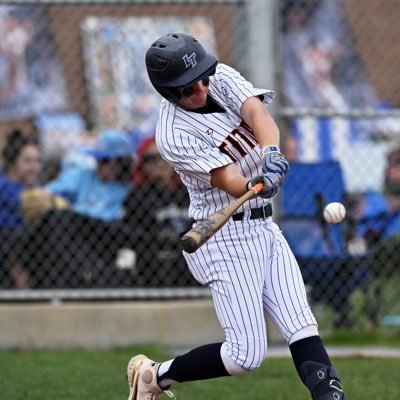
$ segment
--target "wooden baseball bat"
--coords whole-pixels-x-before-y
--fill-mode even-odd
[[[199,248],[219,230],[228,220],[240,206],[264,188],[262,183],[258,183],[242,196],[227,206],[211,215],[185,234],[180,238],[180,243],[183,250],[189,253],[193,253]]]

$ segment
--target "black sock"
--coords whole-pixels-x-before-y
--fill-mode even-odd
[[[229,375],[225,368],[221,358],[220,351],[222,343],[215,343],[206,345],[196,348],[185,354],[175,358],[168,371],[158,378],[159,383],[163,379],[169,378],[179,382],[201,380],[215,378]]]
[[[301,372],[301,366],[304,362],[309,361],[313,361],[322,364],[326,366],[332,366],[330,359],[324,346],[320,336],[313,336],[294,342],[289,346],[296,369],[301,379],[303,379]]]

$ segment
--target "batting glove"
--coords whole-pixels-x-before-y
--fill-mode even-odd
[[[289,163],[281,152],[279,147],[275,146],[266,146],[261,150],[262,160],[262,172],[264,176],[269,176],[276,175],[279,180],[279,185],[280,187],[289,170]],[[275,178],[271,180],[275,182]]]
[[[275,176],[269,177],[263,176],[261,175],[259,176],[254,177],[250,180],[249,180],[246,186],[247,190],[249,190],[254,186],[259,183],[263,183],[264,187],[263,187],[262,191],[258,192],[257,195],[263,198],[268,198],[268,199],[273,197],[278,193],[280,185],[275,181],[275,184],[272,180],[277,178]]]

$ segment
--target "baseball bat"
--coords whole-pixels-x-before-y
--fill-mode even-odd
[[[264,188],[262,183],[258,183],[242,196],[227,206],[211,215],[181,237],[180,242],[182,249],[189,253],[193,253],[199,248],[217,232],[228,220],[240,206]]]

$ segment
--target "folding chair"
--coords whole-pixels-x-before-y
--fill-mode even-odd
[[[336,325],[343,325],[348,323],[349,302],[351,293],[357,288],[365,284],[368,278],[367,258],[368,254],[355,255],[349,254],[346,248],[345,238],[347,226],[345,222],[338,224],[327,224],[323,217],[323,209],[326,204],[336,201],[343,202],[346,194],[342,171],[339,163],[335,161],[324,161],[315,163],[292,163],[291,168],[280,192],[281,207],[280,226],[298,261],[305,283],[311,287],[311,300],[326,302],[337,312]]]

